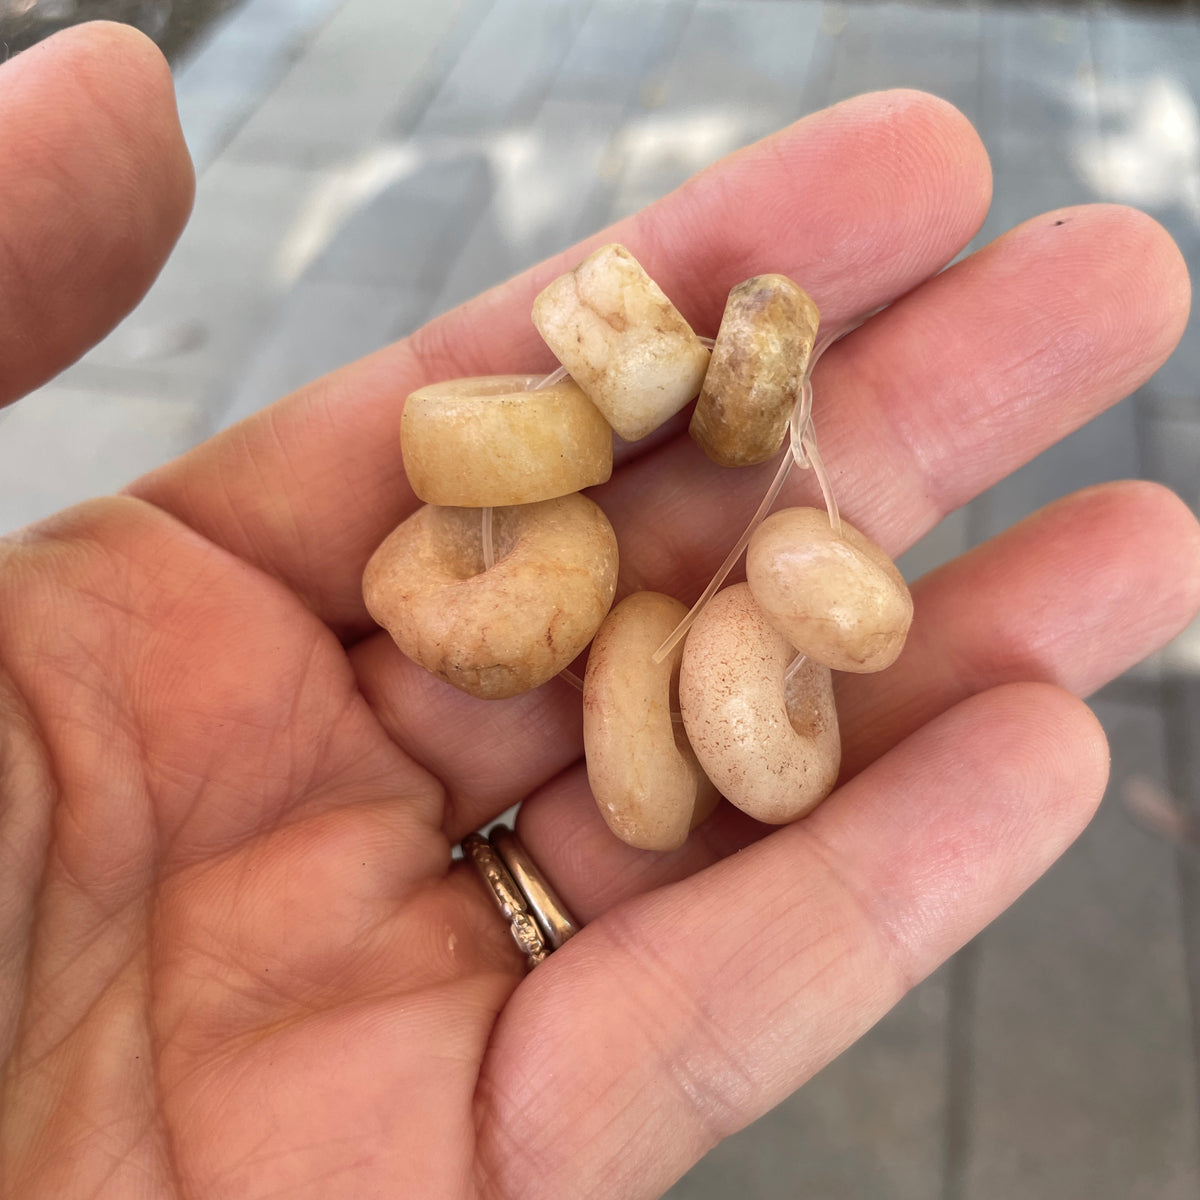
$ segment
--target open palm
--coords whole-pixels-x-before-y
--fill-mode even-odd
[[[1105,787],[1104,736],[1078,699],[1171,636],[1200,605],[1200,531],[1177,499],[1150,484],[1116,484],[1070,497],[919,583],[911,642],[897,666],[879,677],[846,677],[838,694],[846,761],[841,788],[807,821],[772,832],[723,807],[675,854],[638,853],[612,840],[593,808],[582,767],[578,696],[558,681],[514,701],[475,702],[418,671],[366,619],[358,579],[372,549],[415,506],[398,455],[398,413],[408,391],[437,378],[551,366],[527,318],[534,293],[585,252],[578,248],[315,384],[132,486],[0,542],[0,1033],[4,1055],[0,1192],[34,1197],[655,1196],[715,1141],[775,1104],[875,1022],[902,994],[1016,897],[1079,832]],[[736,155],[616,230],[701,333],[713,334],[728,287],[755,272],[783,271],[812,291],[830,324],[891,304],[821,362],[815,416],[843,512],[895,554],[977,492],[1141,383],[1169,353],[1185,322],[1189,287],[1177,252],[1157,225],[1130,210],[1094,207],[1038,218],[934,279],[979,227],[989,198],[987,159],[962,117],[931,97],[892,93],[848,102]],[[132,32],[96,25],[59,36],[0,70],[0,402],[55,373],[119,318],[148,284],[183,222],[192,186],[161,60]],[[677,425],[633,448],[597,498],[615,524],[622,552],[621,584],[694,598],[762,494],[769,468],[727,473],[706,462]],[[587,928],[530,976],[477,879],[450,859],[456,840],[522,798],[521,836]],[[789,496],[812,502],[811,482],[794,474]]]

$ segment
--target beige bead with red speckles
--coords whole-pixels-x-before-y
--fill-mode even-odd
[[[840,765],[840,740],[830,670],[811,661],[789,672],[796,652],[768,621],[744,582],[719,591],[692,626],[685,644],[679,683],[680,710],[690,743],[704,771],[725,797],[757,820],[775,824],[792,821],[814,808],[834,787]]]
[[[447,682],[479,698],[508,698],[541,685],[566,668],[591,640],[611,606],[617,576],[618,550],[612,527],[599,507],[582,495],[576,494],[534,504],[497,508],[493,515],[496,564],[484,569],[480,510],[426,505],[417,511],[384,541],[366,566],[363,588],[368,610],[407,656]]]

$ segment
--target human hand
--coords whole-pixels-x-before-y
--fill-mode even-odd
[[[83,505],[0,544],[0,1018],[5,1058],[0,1190],[11,1196],[615,1196],[655,1196],[710,1146],[800,1085],[1020,893],[1077,835],[1103,791],[1107,755],[1097,723],[1077,700],[1169,638],[1200,605],[1200,531],[1179,500],[1151,484],[1115,484],[1070,497],[919,583],[910,645],[888,673],[840,680],[844,783],[809,819],[772,832],[722,808],[676,854],[639,853],[613,840],[592,805],[582,768],[578,696],[558,682],[511,701],[476,702],[412,667],[366,617],[358,584],[368,554],[415,505],[398,456],[398,411],[407,392],[435,378],[552,366],[527,315],[538,288],[583,255],[578,248],[315,384],[133,485],[128,495]],[[701,333],[713,333],[729,286],[758,271],[783,271],[814,293],[830,325],[895,301],[823,359],[814,386],[823,449],[845,516],[896,554],[949,511],[1140,384],[1172,349],[1185,321],[1189,286],[1176,249],[1147,217],[1106,206],[1037,219],[934,279],[981,223],[990,188],[983,148],[961,117],[932,98],[896,93],[850,101],[733,157],[601,239],[626,242]],[[141,39],[110,27],[82,27],[0,70],[1,401],[60,370],[132,305],[180,228],[191,184],[162,66]],[[612,482],[596,492],[621,541],[622,585],[696,596],[755,506],[770,470],[712,468],[677,425],[628,450]],[[521,837],[587,928],[529,976],[478,879],[449,859],[456,840],[522,798]],[[785,502],[815,501],[812,483],[793,472]]]

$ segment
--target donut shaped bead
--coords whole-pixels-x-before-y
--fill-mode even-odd
[[[612,430],[602,415],[572,380],[534,390],[541,376],[505,375],[452,380],[423,387],[409,396],[401,417],[402,454],[410,485],[420,499],[430,504],[475,507],[526,504],[565,495],[607,481],[612,473]]]
[[[504,699],[538,687],[563,669],[587,646],[609,609],[615,589],[618,561],[617,542],[611,526],[599,507],[582,495],[575,494],[533,504],[498,508],[493,512],[494,566],[484,569],[480,510],[426,505],[395,529],[373,555],[364,572],[363,595],[372,617],[389,632],[402,652],[440,678],[477,698]]]
[[[731,289],[712,352],[711,360],[688,431],[713,462],[726,467],[753,465],[767,460],[779,450],[814,346],[820,311],[808,295],[785,275],[767,274],[749,279]]]
[[[583,728],[588,778],[600,812],[615,836],[637,848],[665,851],[681,847],[691,829],[710,813],[720,797],[699,766],[678,718],[674,719],[682,643],[660,664],[653,663],[653,653],[686,614],[686,607],[671,597],[655,592],[637,592],[622,600],[605,619],[589,652],[583,695]]]
[[[840,536],[832,530],[827,514],[821,509],[797,507],[778,511],[764,520],[749,541],[746,566],[747,580],[755,598],[771,623],[798,651],[835,670],[859,673],[877,672],[891,665],[901,652],[913,617],[913,601],[901,573],[882,549],[842,519]]]
[[[642,439],[698,395],[709,360],[709,352],[671,302],[625,247],[612,243],[597,250],[572,271],[556,279],[534,299],[532,321],[555,355],[622,438],[629,441]]]
[[[680,707],[688,739],[705,773],[727,799],[754,818],[774,825],[791,821],[810,811],[833,789],[840,765],[840,740],[830,670],[809,660],[789,673],[796,652],[771,625],[744,583],[719,591],[695,621],[686,639],[679,684]]]

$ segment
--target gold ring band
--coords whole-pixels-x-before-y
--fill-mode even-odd
[[[546,941],[523,896],[494,847],[479,834],[473,833],[462,841],[463,857],[471,861],[487,886],[490,894],[502,914],[510,922],[510,931],[518,947],[526,956],[529,969],[543,961],[550,951]]]
[[[461,843],[464,858],[472,863],[486,885],[497,907],[510,925],[510,931],[518,947],[526,956],[528,968],[536,966],[578,930],[578,926],[543,876],[511,829],[499,825],[493,832],[490,841],[477,833],[469,834]]]
[[[523,845],[512,830],[505,826],[497,826],[490,835],[490,842],[497,851],[526,900],[530,911],[536,920],[551,949],[556,950],[580,929],[578,925],[536,865]]]

